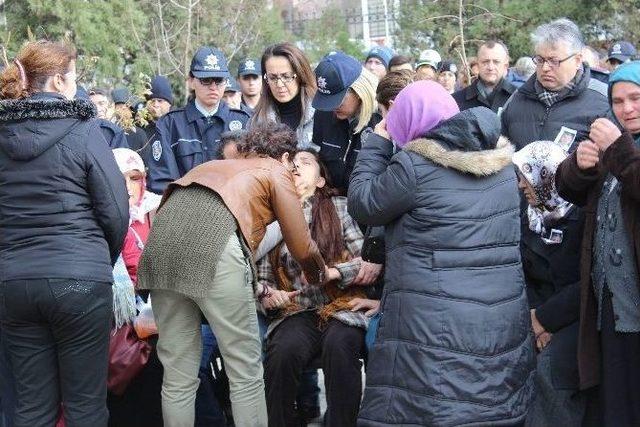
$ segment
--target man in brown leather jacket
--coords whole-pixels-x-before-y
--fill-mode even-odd
[[[241,426],[267,426],[260,344],[255,306],[254,291],[260,300],[267,298],[267,305],[277,307],[296,297],[294,293],[269,293],[268,288],[255,290],[251,256],[264,236],[266,225],[278,219],[284,240],[294,257],[301,265],[309,284],[321,284],[324,280],[325,264],[308,229],[288,166],[290,153],[295,152],[296,136],[285,125],[270,123],[254,127],[238,145],[238,152],[242,159],[214,161],[198,166],[167,188],[147,242],[138,270],[139,288],[151,290],[154,312],[159,332],[158,355],[164,367],[162,399],[164,421],[167,426],[193,426],[195,396],[198,385],[198,372],[201,351],[200,312],[207,318],[217,338],[230,381],[230,393],[235,424]]]

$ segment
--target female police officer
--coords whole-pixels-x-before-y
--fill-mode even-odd
[[[185,107],[169,112],[158,121],[155,139],[151,144],[152,158],[149,164],[149,172],[148,189],[161,194],[169,183],[183,176],[193,168],[207,161],[217,159],[218,147],[221,134],[226,131],[244,129],[250,117],[248,113],[242,110],[231,109],[221,100],[229,77],[227,61],[223,53],[214,47],[202,46],[196,52],[191,63],[188,82],[192,97]]]

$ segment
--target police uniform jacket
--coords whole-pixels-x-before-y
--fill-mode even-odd
[[[169,183],[178,179],[195,167],[208,161],[218,159],[219,146],[222,133],[231,130],[237,130],[246,128],[250,115],[246,111],[230,109],[225,102],[220,102],[217,113],[209,117],[205,117],[195,106],[195,101],[191,99],[185,107],[171,111],[161,118],[157,123],[154,139],[151,143],[151,157],[149,165],[148,182],[148,190],[158,193],[162,193]]]

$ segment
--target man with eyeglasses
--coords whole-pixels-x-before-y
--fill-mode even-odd
[[[516,87],[505,79],[509,66],[509,56],[507,47],[501,42],[493,41],[489,41],[484,43],[479,47],[477,56],[478,72],[478,78],[469,86],[456,92],[452,95],[459,107],[460,111],[479,106],[484,106],[491,109],[495,112],[503,106],[516,89]]]
[[[149,164],[148,187],[153,192],[162,193],[168,184],[184,175],[195,167],[208,161],[218,159],[220,141],[222,132],[246,129],[250,114],[246,110],[230,109],[225,102],[221,102],[230,76],[226,58],[220,50],[203,45],[196,52],[191,63],[188,83],[191,93],[191,98],[185,107],[171,111],[161,118],[157,123],[155,140],[151,142],[151,159]]]
[[[531,142],[541,140],[563,140],[566,150],[573,151],[579,142],[587,138],[589,131],[589,127],[594,120],[607,114],[608,110],[607,95],[607,85],[591,77],[589,65],[583,63],[582,50],[585,46],[582,35],[576,24],[564,18],[537,27],[532,36],[535,52],[533,59],[536,66],[536,73],[516,91],[504,106],[501,114],[503,135],[507,136],[518,150]]]

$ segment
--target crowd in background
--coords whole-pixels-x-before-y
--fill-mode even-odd
[[[564,18],[539,26],[532,35],[532,56],[513,60],[505,43],[494,39],[478,43],[476,54],[462,65],[432,49],[423,50],[415,61],[384,46],[372,47],[363,63],[342,52],[329,52],[314,68],[298,45],[286,42],[267,47],[260,58],[245,58],[231,71],[224,53],[213,46],[199,46],[192,59],[188,76],[189,100],[181,107],[166,76],[154,76],[143,101],[124,88],[84,88],[76,82],[76,52],[71,45],[49,41],[28,42],[0,74],[0,427],[55,426],[301,426],[314,421],[337,427],[397,425],[640,426],[640,228],[640,65],[633,44],[616,40],[605,53],[586,46],[577,25]],[[319,368],[323,371],[326,411],[321,412]]]

